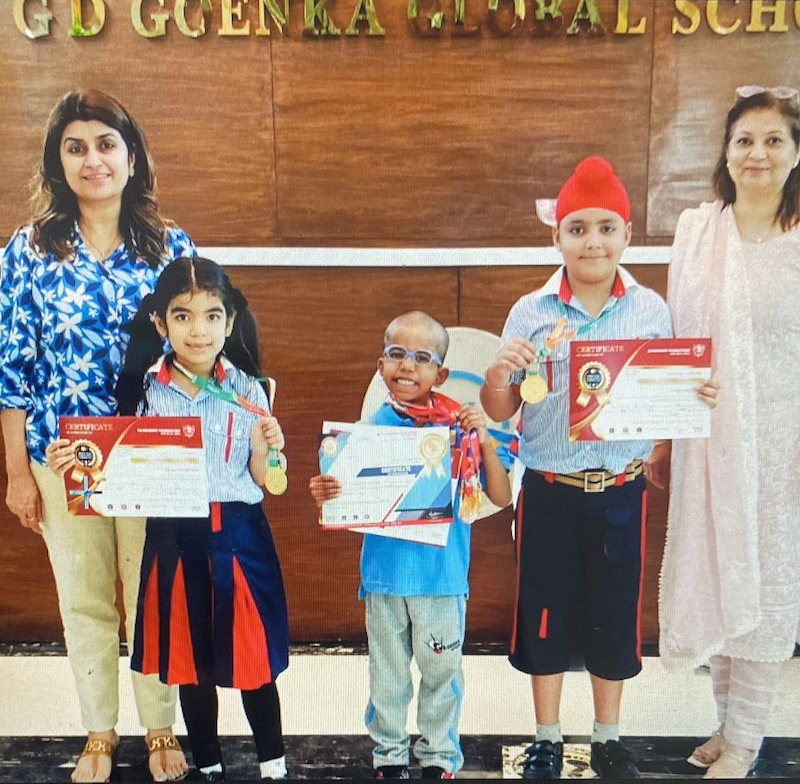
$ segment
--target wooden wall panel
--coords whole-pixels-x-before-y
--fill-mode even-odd
[[[208,18],[206,35],[194,40],[181,35],[170,21],[165,39],[145,40],[130,26],[128,3],[111,6],[103,32],[93,40],[68,37],[69,2],[52,0],[50,7],[56,16],[49,38],[30,42],[15,29],[10,12],[0,13],[0,36],[7,45],[0,52],[0,132],[13,142],[0,156],[9,163],[0,190],[0,237],[28,217],[22,192],[39,155],[41,130],[49,110],[59,95],[75,86],[96,86],[120,96],[148,132],[160,173],[162,209],[204,245],[520,245],[547,241],[547,232],[533,217],[534,198],[553,195],[579,158],[602,150],[616,165],[632,193],[636,231],[644,232],[648,161],[630,138],[647,139],[653,35],[568,37],[562,31],[550,40],[530,37],[531,16],[520,34],[500,38],[486,30],[485,11],[473,4],[469,13],[483,20],[483,32],[475,38],[456,38],[446,23],[440,40],[424,39],[409,30],[404,1],[378,5],[387,36],[310,40],[302,36],[302,6],[292,1],[288,35],[220,37],[219,4]],[[334,0],[328,4],[339,27],[346,27],[353,4]],[[616,21],[616,2],[599,0],[604,23],[610,31]],[[631,16],[651,15],[653,0],[633,0]],[[255,2],[244,8],[244,18],[254,29],[258,17]],[[592,107],[589,132],[578,107]],[[565,4],[565,25],[576,9]],[[619,134],[619,117],[625,117],[626,134]]]
[[[350,421],[359,418],[362,398],[373,375],[385,326],[395,315],[420,306],[447,325],[467,325],[499,333],[509,307],[518,297],[541,284],[553,269],[508,267],[421,270],[291,269],[230,268],[231,279],[245,291],[260,326],[264,370],[278,380],[276,411],[286,433],[290,488],[285,496],[267,499],[267,508],[284,570],[294,640],[359,639],[363,637],[363,608],[356,599],[360,537],[344,532],[325,532],[318,528],[316,507],[307,491],[308,479],[317,472],[316,454],[317,438],[323,419]],[[0,583],[8,586],[0,600],[3,621],[16,639],[49,639],[61,637],[52,579],[42,541],[9,519],[0,566]],[[511,512],[506,510],[475,525],[468,632],[469,640],[502,641],[507,638],[513,611],[515,557],[510,534]],[[665,509],[663,494],[651,508],[644,632],[647,639],[654,639],[656,629],[654,588],[663,541]],[[663,291],[663,268],[640,267],[631,269],[641,281]],[[334,304],[328,294],[334,287],[338,297]],[[463,313],[459,320],[456,302]]]
[[[0,642],[19,641],[50,641],[63,639],[54,581],[44,541],[41,537],[22,527],[16,517],[12,517],[4,505],[0,513],[0,524],[2,528],[2,556],[0,562]],[[0,450],[0,498],[5,499],[6,477],[4,454]]]
[[[347,532],[324,532],[317,524],[317,511],[307,488],[310,477],[318,472],[317,446],[323,420],[356,421],[360,415],[362,399],[374,374],[382,348],[385,327],[396,315],[420,307],[447,324],[457,323],[458,270],[439,269],[286,269],[232,268],[230,272],[233,281],[244,290],[258,320],[264,356],[264,370],[278,381],[275,410],[286,433],[290,488],[284,496],[268,499],[266,506],[283,566],[290,609],[292,635],[295,640],[363,638],[363,607],[356,599],[361,536]]]
[[[652,40],[650,35],[587,40],[571,38],[533,39],[526,33],[510,37],[452,38],[446,28],[441,40],[422,39],[407,32],[405,18],[388,12],[381,18],[388,30],[384,40],[328,41],[315,46],[302,39],[282,40],[274,46],[276,148],[278,161],[278,226],[281,240],[290,244],[372,244],[378,236],[382,243],[406,245],[515,245],[547,242],[548,230],[534,218],[534,198],[557,195],[559,185],[583,156],[602,150],[614,162],[632,193],[635,227],[645,228],[647,160],[629,138],[647,138]],[[586,117],[569,110],[580,104],[592,114],[587,133]],[[612,3],[602,3],[607,19],[613,20]],[[619,117],[625,117],[626,134],[619,134]]]

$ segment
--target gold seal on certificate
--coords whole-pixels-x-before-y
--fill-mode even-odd
[[[425,436],[420,443],[419,450],[426,463],[424,471],[426,475],[431,473],[432,468],[437,476],[443,474],[442,462],[448,450],[448,444],[445,439],[438,435],[434,434],[430,434]]]
[[[592,397],[596,397],[599,405],[605,405],[609,400],[608,390],[611,378],[610,371],[602,362],[592,361],[582,366],[579,371],[578,378],[580,393],[576,401],[579,406],[587,406]]]
[[[323,438],[320,444],[320,449],[323,454],[329,457],[335,456],[339,448],[337,440],[332,437],[328,436]]]
[[[98,446],[92,441],[85,439],[77,439],[72,444],[74,458],[78,467],[83,470],[90,472],[97,468],[102,464],[103,456],[102,452]]]
[[[519,389],[522,400],[530,404],[535,404],[541,402],[547,396],[548,390],[547,384],[543,378],[537,373],[528,371],[525,378],[522,382]]]

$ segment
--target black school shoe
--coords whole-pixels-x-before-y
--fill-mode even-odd
[[[591,767],[601,778],[624,779],[635,779],[640,778],[640,773],[633,759],[631,752],[618,741],[610,740],[604,743],[596,742],[591,743]]]
[[[391,779],[398,780],[406,780],[410,779],[408,767],[404,765],[398,765],[394,766],[381,766],[376,769],[374,777],[375,780],[387,780]]]
[[[547,740],[535,742],[525,750],[526,758],[522,766],[522,779],[561,779],[563,760],[563,742],[553,743]]]

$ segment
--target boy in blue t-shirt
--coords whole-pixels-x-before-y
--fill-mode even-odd
[[[407,714],[413,691],[410,664],[413,656],[421,673],[417,721],[421,734],[412,751],[422,767],[422,778],[453,778],[464,762],[457,729],[463,691],[462,648],[464,638],[471,528],[461,517],[457,501],[446,546],[442,547],[366,533],[362,547],[360,597],[366,601],[366,624],[369,647],[370,695],[365,720],[375,746],[372,760],[376,779],[409,779],[409,737],[406,730]],[[461,405],[432,390],[447,379],[449,370],[442,365],[450,341],[445,327],[425,313],[416,311],[396,317],[387,328],[378,369],[389,391],[387,400],[371,419],[371,424],[415,427],[446,424],[452,426],[457,446],[472,434],[479,447],[485,494],[497,506],[504,507],[512,500],[507,473],[492,445],[483,413],[470,405]],[[341,493],[339,482],[331,475],[313,476],[309,489],[319,505]],[[459,476],[458,499],[466,479]]]

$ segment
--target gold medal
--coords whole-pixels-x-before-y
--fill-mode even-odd
[[[265,487],[270,494],[275,495],[281,495],[286,491],[288,484],[288,480],[286,474],[286,457],[276,449],[269,449],[265,478]]]
[[[473,496],[464,494],[461,499],[461,503],[459,509],[459,516],[464,523],[471,524],[477,519],[477,513],[478,511]]]
[[[519,389],[521,397],[526,403],[535,404],[544,400],[548,393],[548,389],[547,384],[543,378],[536,373],[532,373],[529,371],[521,384]]]
[[[280,466],[268,465],[265,477],[265,486],[268,492],[273,495],[281,495],[286,491],[288,484],[287,476]]]

